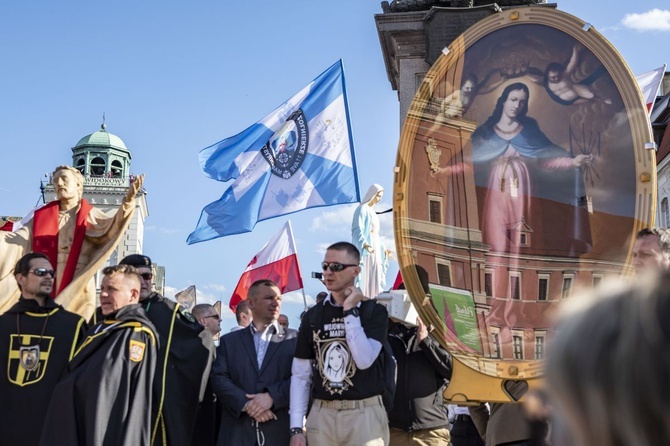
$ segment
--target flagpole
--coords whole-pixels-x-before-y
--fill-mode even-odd
[[[296,259],[298,258],[297,249],[293,234],[291,220],[287,220],[289,232],[290,241],[295,251]],[[303,278],[300,268],[299,262],[297,262],[297,267],[301,282],[303,282],[302,291],[304,307],[305,311],[307,309],[307,305],[306,296],[304,289],[304,285]]]

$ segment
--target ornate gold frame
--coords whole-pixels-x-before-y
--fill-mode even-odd
[[[577,40],[598,57],[614,81],[623,101],[630,123],[634,146],[636,177],[636,219],[640,222],[634,230],[640,230],[645,223],[653,226],[655,212],[656,192],[656,166],[654,150],[645,149],[645,143],[654,141],[643,98],[633,75],[625,62],[614,47],[595,29],[583,21],[571,15],[551,8],[539,7],[529,7],[502,11],[481,21],[464,32],[435,63],[425,77],[416,94],[406,118],[399,143],[394,182],[394,232],[400,266],[407,289],[422,319],[436,327],[436,337],[446,349],[444,324],[425,297],[413,261],[412,247],[409,241],[409,208],[408,204],[411,155],[420,120],[437,84],[444,76],[448,69],[462,65],[466,49],[491,32],[521,24],[538,24],[548,26],[563,32]],[[445,393],[445,397],[456,402],[482,401],[505,402],[519,400],[509,390],[517,381],[525,381],[531,389],[539,384],[542,373],[542,362],[538,360],[523,361],[492,359],[477,355],[457,354],[454,358],[454,371],[452,380]],[[632,236],[627,257],[629,263],[633,240]],[[471,122],[464,120],[462,126],[472,126]]]

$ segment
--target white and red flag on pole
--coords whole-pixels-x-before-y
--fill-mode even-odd
[[[648,113],[650,113],[654,103],[662,80],[666,69],[665,63],[662,67],[642,74],[635,77],[642,92],[643,98],[644,98]]]
[[[248,289],[256,280],[269,279],[276,282],[282,294],[304,288],[297,257],[297,252],[290,222],[288,220],[280,231],[258,252],[250,262],[241,277],[234,291],[229,303],[229,308],[234,312],[239,302],[246,299]]]

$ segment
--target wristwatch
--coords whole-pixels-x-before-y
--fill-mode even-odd
[[[291,428],[290,431],[290,437],[291,437],[298,434],[302,434],[304,433],[302,428]]]
[[[359,311],[358,307],[353,307],[353,308],[346,310],[343,311],[343,316],[345,317],[351,315],[355,317],[359,317]]]

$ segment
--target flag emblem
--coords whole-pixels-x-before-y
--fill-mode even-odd
[[[10,342],[10,348],[8,366],[8,380],[13,383],[21,387],[35,383],[41,380],[45,373],[54,337],[46,336],[41,337],[37,335],[11,335]]]
[[[288,179],[296,173],[304,161],[308,145],[308,125],[302,110],[299,109],[289,116],[287,120],[271,138],[261,151],[262,155],[269,164],[274,175],[284,179]]]

